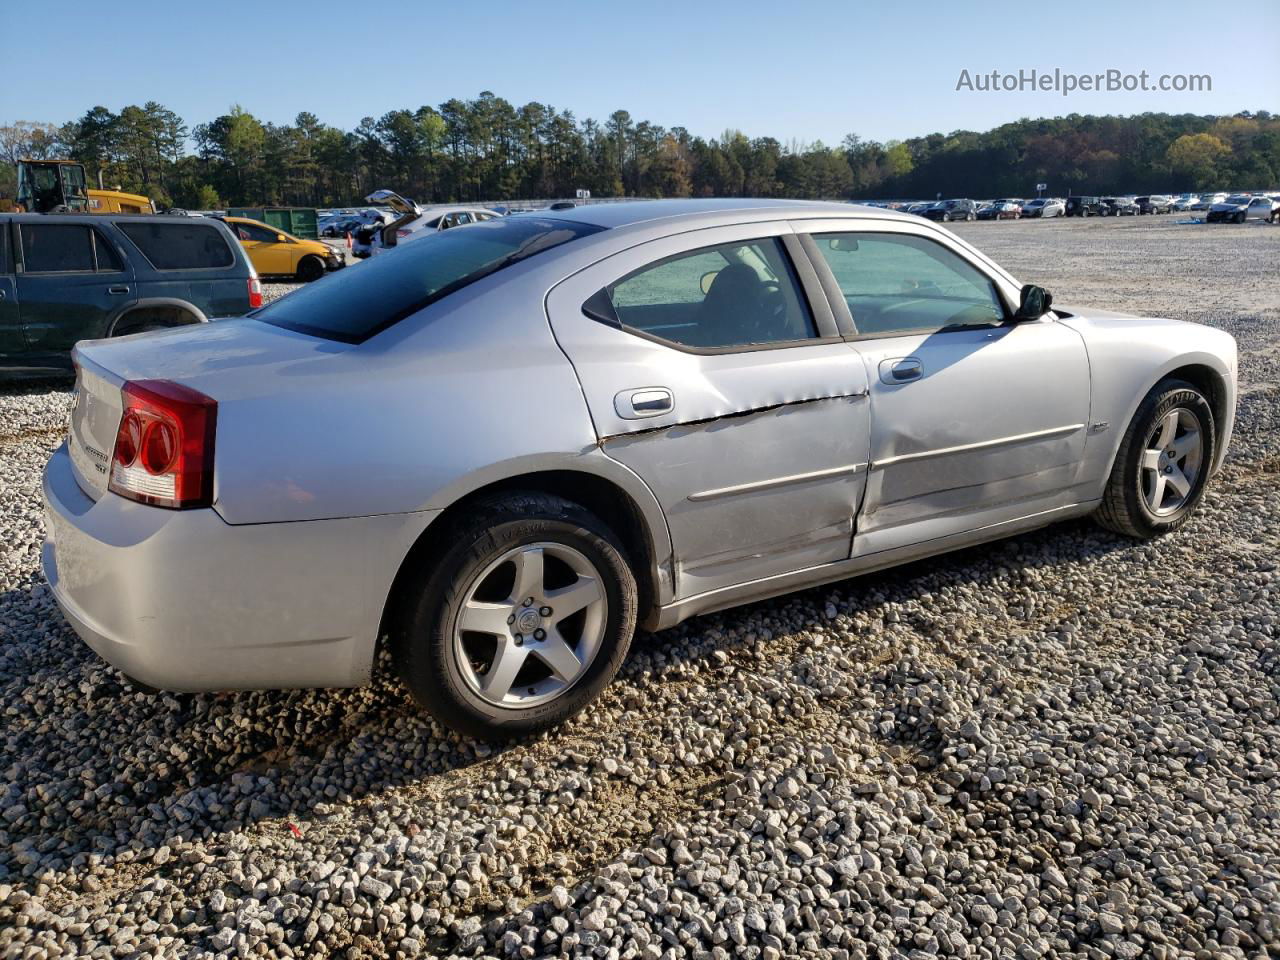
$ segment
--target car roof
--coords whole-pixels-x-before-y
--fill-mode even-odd
[[[758,198],[720,198],[716,199],[676,199],[587,204],[563,210],[538,210],[512,215],[569,220],[609,228],[615,228],[662,220],[694,220],[705,218],[712,222],[723,222],[735,213],[745,220],[761,220],[794,217],[870,215],[916,222],[916,218],[885,208],[837,202],[785,200]]]

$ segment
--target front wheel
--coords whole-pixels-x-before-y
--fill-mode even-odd
[[[319,279],[325,274],[325,264],[318,258],[314,256],[309,256],[302,259],[298,265],[296,275],[298,282],[309,283]]]
[[[1203,394],[1191,384],[1175,379],[1160,382],[1145,398],[1123,437],[1096,519],[1105,527],[1128,536],[1147,539],[1175,530],[1187,522],[1201,500],[1216,451],[1216,430],[1212,409]]]
[[[407,585],[400,626],[393,632],[393,653],[399,672],[417,702],[447,726],[466,734],[487,739],[513,739],[558,725],[594,700],[618,671],[629,647],[637,618],[637,585],[620,542],[605,524],[578,504],[541,493],[511,494],[480,503],[467,518],[446,531],[441,541],[451,545],[427,573]]]

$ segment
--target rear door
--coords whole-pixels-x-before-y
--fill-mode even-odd
[[[608,258],[566,280],[552,290],[547,302],[554,333],[576,368],[604,452],[633,470],[651,487],[665,511],[674,545],[676,593],[680,598],[848,558],[854,514],[863,488],[868,442],[866,373],[857,354],[840,338],[813,271],[786,223],[713,228],[647,242]]]
[[[115,315],[136,298],[133,276],[119,250],[97,228],[81,223],[48,220],[19,222],[18,249],[21,270],[15,275],[21,322],[29,350],[42,354],[65,354],[77,341],[105,336]]]
[[[1015,288],[949,237],[914,230],[910,224],[830,221],[828,226],[812,225],[804,242],[818,269],[844,296],[870,386],[870,469],[853,555],[875,553],[1075,504],[1089,416],[1090,387],[1088,357],[1079,334],[1050,318],[1014,324],[1007,319]]]
[[[14,274],[14,263],[11,248],[11,221],[5,217],[0,217],[0,366],[16,363],[27,348],[21,326]]]

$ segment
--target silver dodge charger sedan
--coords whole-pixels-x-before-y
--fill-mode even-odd
[[[76,400],[67,438],[43,476],[49,523],[43,570],[69,622],[96,652],[143,685],[175,690],[339,686],[367,683],[383,643],[414,698],[446,724],[475,736],[517,737],[558,723],[594,699],[619,668],[637,625],[660,631],[689,617],[1093,513],[1104,526],[1143,539],[1185,524],[1226,452],[1236,405],[1236,347],[1230,335],[1201,325],[1058,306],[940,226],[886,209],[784,201],[646,201],[523,214],[436,234],[313,284],[242,319],[78,345]]]

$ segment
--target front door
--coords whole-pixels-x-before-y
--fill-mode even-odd
[[[959,247],[904,225],[869,226],[812,234],[807,244],[830,272],[848,307],[870,386],[870,471],[853,554],[865,555],[1023,517],[1075,503],[1089,415],[1089,367],[1083,342],[1076,332],[1048,317],[1033,322],[1012,323],[1008,296],[989,272]]]
[[[274,229],[257,223],[241,222],[232,222],[228,224],[238,236],[257,272],[264,276],[281,276],[294,274],[296,266],[291,245],[278,239],[281,235]]]
[[[65,355],[78,340],[105,337],[111,319],[136,297],[132,276],[120,255],[100,231],[85,224],[61,223],[52,218],[46,221],[20,223],[18,234],[22,271],[15,276],[22,325],[29,350],[35,354]]]
[[[676,595],[680,598],[848,558],[854,513],[863,491],[868,444],[867,379],[860,357],[840,337],[799,244],[784,223],[706,229],[641,244],[590,267],[557,285],[547,300],[554,333],[576,368],[604,452],[633,470],[652,488],[667,517],[675,553]]]

